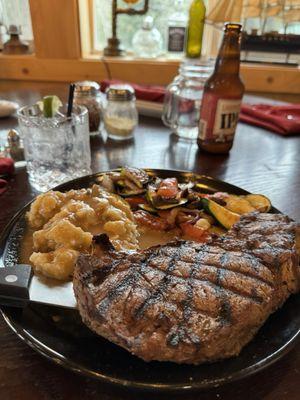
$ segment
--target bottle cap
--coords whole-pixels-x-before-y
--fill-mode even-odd
[[[242,26],[241,24],[232,22],[227,22],[226,24],[225,22],[224,30],[226,31],[231,30],[229,31],[234,31],[241,32]]]

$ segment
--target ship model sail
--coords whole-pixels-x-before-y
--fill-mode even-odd
[[[240,20],[243,8],[243,0],[220,0],[217,4],[206,17],[207,21],[215,24],[218,23],[222,23],[230,21],[235,22],[241,21]]]
[[[237,22],[241,21],[244,26],[244,30],[242,44],[242,49],[247,51],[264,52],[274,52],[300,54],[300,34],[288,33],[290,25],[296,23],[300,23],[300,0],[220,0],[207,16],[208,23],[218,24],[227,21]],[[255,20],[257,24],[257,28],[247,32],[248,23]],[[270,28],[272,20],[277,22],[276,26],[280,26],[279,31],[275,29]]]

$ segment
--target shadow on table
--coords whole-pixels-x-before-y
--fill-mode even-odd
[[[164,155],[164,160],[166,165],[170,165],[170,168],[180,170],[193,170],[195,165],[195,155],[197,148],[195,141],[183,139],[179,138],[176,134],[172,133],[169,137],[169,145],[166,149]]]
[[[227,167],[228,155],[215,155],[206,153],[200,150],[199,149],[195,140],[188,140],[180,138],[175,134],[171,133],[169,141],[169,145],[164,155],[166,161],[165,163],[170,165],[173,169],[195,171],[200,174],[216,177],[225,174]]]

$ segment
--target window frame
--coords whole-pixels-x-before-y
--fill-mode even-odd
[[[82,57],[89,59],[95,59],[96,56],[103,56],[103,51],[95,49],[95,27],[94,20],[95,4],[95,0],[78,0],[79,14],[81,41]],[[221,36],[222,36],[222,31],[217,30],[210,25],[207,25],[205,30],[206,38],[204,38],[204,42],[210,42],[210,47],[206,49],[206,53],[214,57],[217,54]],[[164,61],[174,60],[174,57],[171,58],[166,55],[155,59],[159,62]],[[219,0],[209,0],[209,7],[213,8],[218,1]],[[133,57],[133,52],[127,51],[126,54],[129,57]],[[179,58],[174,61],[180,62],[183,59]]]

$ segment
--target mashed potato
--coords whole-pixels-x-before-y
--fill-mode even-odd
[[[32,204],[27,216],[29,226],[36,230],[33,234],[33,243],[34,251],[30,257],[30,261],[36,271],[46,276],[62,280],[68,279],[72,274],[77,257],[80,252],[91,252],[93,235],[106,233],[117,250],[134,250],[138,248],[138,232],[129,205],[119,196],[107,192],[95,184],[91,189],[72,190],[65,193],[52,191],[39,195]]]

